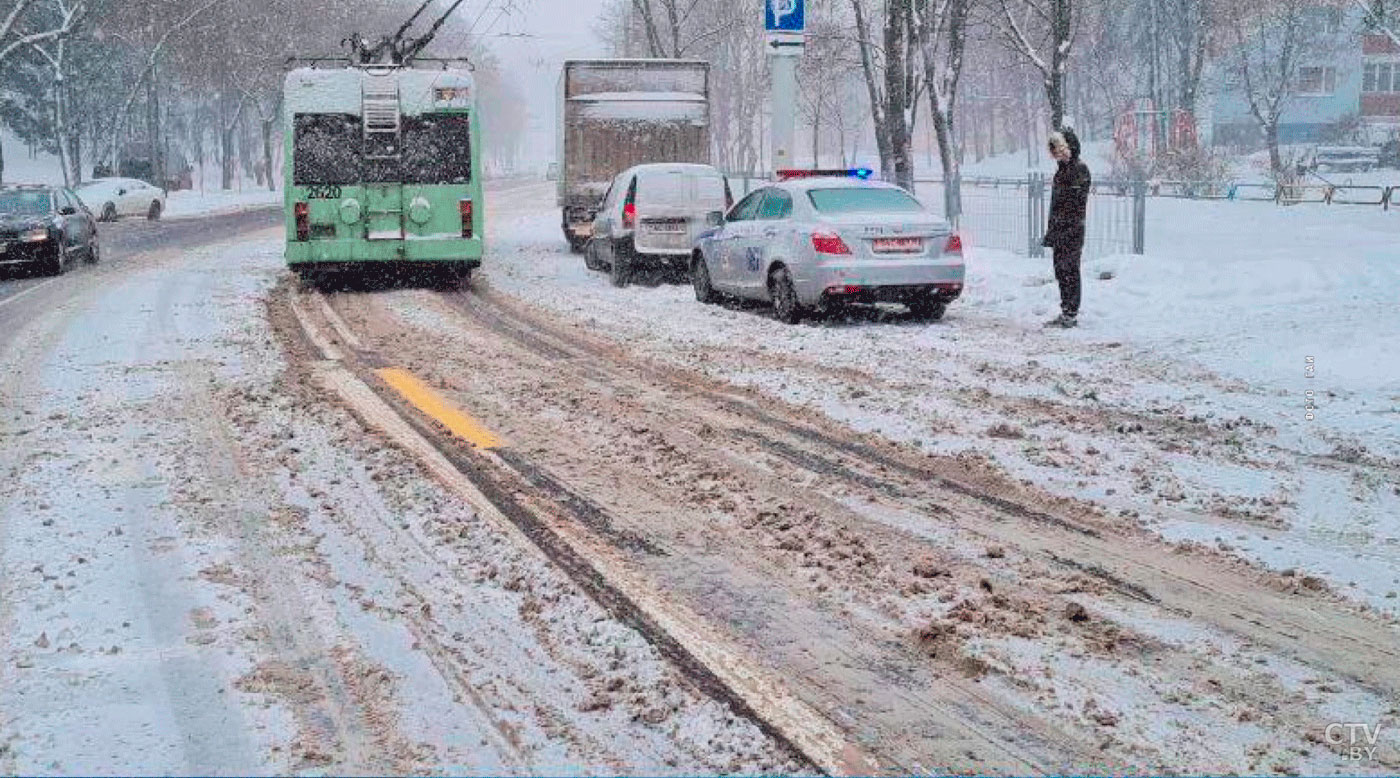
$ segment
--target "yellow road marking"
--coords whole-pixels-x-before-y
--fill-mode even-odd
[[[442,424],[455,435],[479,448],[488,449],[500,446],[503,442],[476,420],[452,405],[443,397],[408,371],[401,368],[384,368],[376,371],[377,375],[417,409]]]

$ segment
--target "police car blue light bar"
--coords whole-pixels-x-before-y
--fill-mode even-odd
[[[829,177],[845,177],[866,180],[872,178],[873,172],[870,168],[855,168],[851,169],[780,169],[776,171],[778,182],[804,178]]]

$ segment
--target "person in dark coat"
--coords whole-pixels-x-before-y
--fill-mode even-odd
[[[1049,150],[1059,164],[1054,176],[1048,224],[1042,245],[1052,249],[1054,270],[1061,296],[1061,316],[1048,322],[1045,326],[1076,327],[1081,298],[1080,262],[1084,243],[1087,204],[1092,182],[1090,171],[1082,159],[1080,142],[1072,130],[1065,128],[1050,135]]]

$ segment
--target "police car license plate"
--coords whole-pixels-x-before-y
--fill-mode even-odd
[[[917,253],[923,251],[923,238],[878,238],[873,240],[873,250],[878,253]]]

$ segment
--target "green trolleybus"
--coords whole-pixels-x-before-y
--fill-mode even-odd
[[[483,256],[479,127],[471,72],[444,65],[435,69],[387,65],[306,67],[290,70],[285,79],[286,136],[285,145],[286,263],[306,278],[322,270],[413,265],[438,266],[464,281]]]

